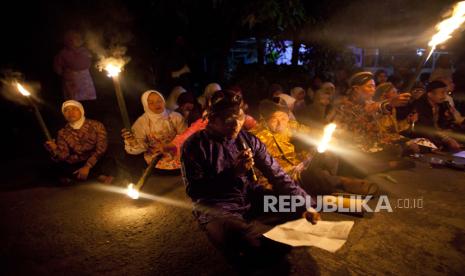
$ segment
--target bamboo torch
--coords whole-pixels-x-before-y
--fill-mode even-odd
[[[119,78],[119,74],[121,73],[123,66],[124,62],[109,62],[104,68],[108,76],[112,78],[115,91],[117,100],[121,115],[124,128],[131,131],[131,126],[127,109]]]
[[[31,93],[23,87],[20,83],[16,82],[16,87],[20,94],[27,98],[28,103],[33,107],[33,108],[36,119],[47,141],[51,141],[52,137],[39,110],[37,105],[36,104],[32,98],[31,100]]]
[[[430,50],[429,51],[428,55],[423,55],[415,70],[414,74],[410,80],[407,87],[406,91],[409,92],[412,88],[416,80],[420,74],[423,66],[428,60],[431,56],[438,45],[443,43],[452,37],[452,33],[462,25],[465,21],[465,1],[462,1],[455,4],[451,16],[445,19],[436,25],[437,33],[433,35],[431,39],[428,44]]]
[[[138,199],[139,197],[139,192],[145,183],[147,179],[150,175],[153,169],[161,158],[163,157],[163,154],[158,154],[158,155],[154,157],[148,166],[145,170],[143,174],[136,184],[130,183],[127,187],[127,195],[133,199]]]
[[[305,169],[306,168],[311,169],[310,166],[316,166],[320,161],[321,163],[321,157],[323,153],[327,150],[331,141],[333,134],[336,129],[336,125],[335,123],[331,123],[327,125],[326,125],[323,132],[323,135],[317,146],[316,150],[312,150],[312,151],[307,159],[301,163],[301,169]]]

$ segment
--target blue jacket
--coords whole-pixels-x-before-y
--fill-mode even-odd
[[[215,135],[208,128],[192,135],[183,145],[181,158],[182,166],[182,173],[187,193],[194,203],[194,214],[201,223],[205,223],[215,216],[230,215],[241,217],[249,211],[251,207],[250,196],[254,193],[265,193],[264,188],[256,182],[252,181],[246,176],[239,177],[234,175],[233,168],[236,159],[242,148],[239,143],[239,138],[230,140]],[[252,150],[255,166],[268,180],[273,187],[275,194],[308,196],[306,192],[286,174],[277,161],[268,153],[264,144],[255,136],[242,130],[239,134]]]

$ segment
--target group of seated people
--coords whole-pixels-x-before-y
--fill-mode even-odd
[[[166,102],[162,93],[155,90],[145,91],[141,97],[144,113],[136,120],[131,129],[122,129],[125,152],[131,155],[142,155],[147,165],[156,155],[163,154],[162,158],[156,165],[156,169],[163,171],[181,171],[188,195],[194,203],[194,214],[212,242],[232,258],[245,254],[255,254],[268,246],[261,234],[268,227],[256,220],[259,216],[260,195],[269,193],[291,195],[325,195],[341,192],[368,196],[377,192],[376,184],[363,179],[367,174],[395,169],[411,168],[416,164],[401,157],[421,151],[420,146],[411,139],[420,137],[429,139],[440,148],[453,151],[459,150],[461,145],[454,137],[465,129],[464,119],[450,102],[448,84],[440,80],[430,82],[425,88],[418,83],[411,92],[400,93],[392,83],[385,82],[376,86],[374,74],[368,72],[358,72],[348,80],[349,90],[346,95],[335,95],[335,86],[328,82],[309,92],[297,86],[287,95],[279,85],[271,85],[269,98],[260,101],[257,119],[246,113],[247,109],[240,87],[234,86],[224,90],[217,84],[209,84],[198,101],[181,87],[176,87]],[[86,118],[83,106],[79,102],[71,100],[63,103],[62,112],[68,124],[58,132],[57,141],[48,141],[45,145],[59,165],[57,171],[60,177],[86,180],[91,174],[107,184],[112,181],[112,173],[106,164],[107,134],[103,124]],[[336,123],[337,127],[334,137],[335,150],[320,155],[319,162],[311,163],[316,154],[314,141],[318,141],[324,126],[331,122]],[[313,224],[320,219],[318,212],[303,210],[280,216],[277,220],[304,215]]]

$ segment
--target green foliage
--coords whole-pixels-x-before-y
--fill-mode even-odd
[[[247,3],[243,11],[242,20],[241,19],[242,25],[247,26],[249,29],[258,28],[264,31],[267,35],[288,29],[295,30],[305,22],[307,18],[304,6],[303,6],[302,1],[296,0],[254,0]]]
[[[355,56],[351,52],[347,52],[345,48],[341,44],[340,46],[328,45],[316,44],[312,44],[306,52],[299,54],[299,59],[303,60],[305,66],[311,70],[316,73],[322,73],[334,71],[336,69],[343,68],[350,69],[354,66],[355,62]]]

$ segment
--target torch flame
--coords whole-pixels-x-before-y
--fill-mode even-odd
[[[133,199],[138,199],[139,197],[139,191],[136,189],[134,184],[132,183],[130,183],[127,188],[127,195]]]
[[[122,66],[117,64],[109,63],[104,68],[107,72],[107,76],[110,77],[117,77],[122,70]]]
[[[16,83],[17,88],[20,93],[24,96],[28,97],[32,94],[30,92],[23,87],[20,83]]]
[[[329,124],[324,127],[324,133],[322,138],[319,144],[317,149],[319,153],[322,153],[326,151],[328,147],[330,140],[331,142],[332,135],[336,128],[336,124],[332,123]]]
[[[431,48],[430,52],[426,60],[428,60],[432,54],[436,47],[438,45],[446,41],[452,37],[451,34],[465,22],[465,1],[461,1],[454,6],[452,16],[440,22],[436,27],[438,31],[431,39],[428,44]]]

